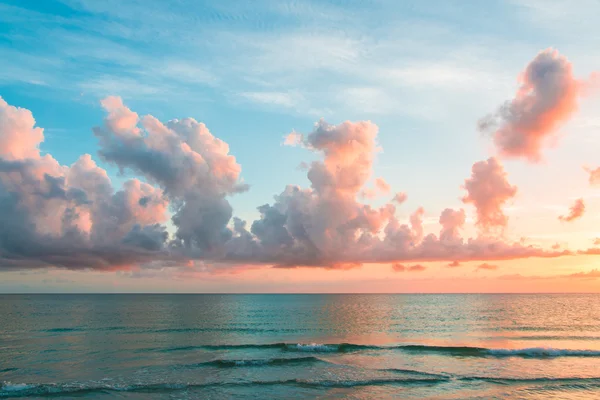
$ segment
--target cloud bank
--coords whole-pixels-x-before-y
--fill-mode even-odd
[[[571,254],[507,241],[492,234],[493,228],[506,226],[507,220],[502,207],[517,194],[499,161],[494,158],[475,163],[470,177],[465,180],[463,203],[474,206],[481,235],[466,240],[460,235],[466,220],[465,210],[447,208],[441,213],[439,234],[425,234],[423,221],[426,211],[420,206],[402,223],[394,204],[405,202],[406,194],[398,191],[390,201],[378,207],[360,202],[372,177],[374,161],[379,150],[377,125],[369,121],[346,121],[336,125],[320,120],[308,134],[295,132],[286,137],[285,144],[302,147],[319,155],[306,169],[310,187],[287,185],[272,203],[258,206],[260,217],[250,223],[235,217],[228,198],[249,188],[241,178],[242,170],[226,143],[214,136],[204,124],[192,118],[162,122],[150,115],[140,116],[128,108],[119,97],[107,97],[100,102],[106,113],[103,123],[92,130],[99,143],[98,157],[134,177],[116,189],[104,170],[87,153],[70,166],[62,166],[50,155],[40,153],[39,146],[44,140],[43,128],[37,127],[30,111],[0,102],[0,269],[19,269],[49,267],[108,270],[185,266],[197,260],[226,268],[242,265],[251,266],[348,268],[367,263],[391,263],[439,261],[448,262],[500,260],[528,257],[552,257]],[[376,195],[389,195],[393,189],[382,177],[372,181]],[[407,270],[420,271],[417,264]]]

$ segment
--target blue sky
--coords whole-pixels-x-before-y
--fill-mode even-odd
[[[408,192],[408,201],[399,211],[404,217],[421,205],[434,222],[445,207],[461,207],[462,185],[474,162],[492,155],[491,142],[476,130],[476,122],[516,92],[518,74],[539,51],[553,46],[573,62],[577,76],[587,76],[600,66],[597,44],[600,31],[593,16],[600,12],[600,4],[594,1],[581,2],[528,0],[502,1],[232,1],[216,2],[194,1],[0,0],[0,94],[9,104],[30,109],[47,136],[40,148],[68,166],[84,153],[90,153],[117,183],[126,179],[115,167],[97,158],[97,140],[90,128],[101,124],[105,114],[98,101],[108,95],[116,95],[140,115],[151,114],[163,121],[190,116],[205,123],[213,134],[226,142],[242,167],[242,177],[251,189],[230,199],[235,214],[250,221],[259,216],[255,207],[270,202],[287,184],[310,185],[305,173],[297,166],[316,157],[305,149],[282,146],[284,136],[293,130],[309,133],[320,117],[336,124],[346,120],[371,120],[379,126],[379,144],[383,150],[376,157],[373,177],[383,176],[395,191]],[[515,212],[514,221],[530,218],[517,235],[542,235],[533,224],[540,207],[566,209],[571,197],[594,196],[580,167],[599,162],[594,146],[600,121],[593,113],[599,102],[590,100],[570,124],[559,148],[549,150],[541,166],[508,160],[505,165],[512,182],[523,189],[514,210],[531,208],[525,217]],[[589,238],[595,231],[587,227],[567,227],[565,232]]]

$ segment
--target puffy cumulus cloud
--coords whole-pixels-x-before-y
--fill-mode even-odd
[[[30,268],[54,266],[76,269],[85,268],[109,269],[129,267],[140,262],[167,256],[165,245],[167,234],[161,224],[167,220],[167,202],[161,190],[135,179],[125,182],[122,189],[115,191],[105,171],[96,165],[90,155],[82,155],[72,166],[61,166],[50,154],[42,155],[39,150],[39,145],[43,140],[43,129],[35,126],[35,121],[30,111],[10,106],[0,98],[0,267],[5,268]]]
[[[246,190],[247,186],[240,181],[241,166],[237,163],[235,157],[229,154],[229,145],[213,136],[204,124],[190,118],[163,123],[151,115],[140,117],[124,105],[119,97],[110,97],[102,100],[102,105],[108,113],[102,126],[94,128],[94,133],[99,139],[100,149],[99,154],[105,160],[113,163],[123,170],[127,169],[143,175],[146,179],[162,188],[171,202],[172,220],[177,229],[171,246],[187,251],[191,257],[203,257],[223,250],[225,245],[232,237],[232,231],[227,227],[234,211],[225,197]]]
[[[372,165],[377,149],[377,127],[369,121],[345,122],[334,126],[322,120],[317,122],[313,131],[306,135],[295,132],[289,142],[321,154],[321,159],[311,163],[307,172],[312,187],[287,186],[270,204],[259,206],[260,218],[252,223],[249,231],[245,225],[239,224],[234,237],[228,245],[226,259],[274,265],[282,267],[313,266],[331,268],[351,267],[366,263],[400,263],[404,262],[493,260],[528,257],[565,255],[569,252],[550,252],[520,243],[510,243],[493,237],[461,238],[461,231],[466,219],[464,210],[445,209],[439,217],[441,228],[438,236],[431,234],[425,235],[423,226],[424,208],[418,208],[409,215],[406,223],[401,222],[396,215],[395,205],[389,203],[377,208],[360,202],[361,193],[372,174]],[[474,165],[473,177],[465,183],[469,194],[464,202],[474,203],[479,212],[481,225],[488,227],[506,223],[501,210],[503,204],[517,191],[506,182],[506,175],[501,165],[494,158]]]
[[[464,187],[468,194],[462,198],[463,203],[472,204],[476,207],[477,220],[476,224],[484,231],[488,231],[494,228],[504,228],[509,220],[502,209],[505,203],[514,197],[517,192],[517,187],[512,185],[508,182],[507,175],[502,165],[498,159],[492,157],[485,161],[476,162],[472,167],[471,177],[465,180]]]
[[[426,270],[426,267],[422,265],[418,264],[410,266],[406,266],[402,264],[397,263],[393,263],[395,264],[392,264],[392,269],[396,272],[421,272]]]
[[[259,207],[260,218],[250,223],[234,217],[228,197],[248,188],[240,179],[241,168],[229,151],[228,145],[211,134],[204,124],[189,118],[164,123],[151,116],[140,116],[125,106],[119,97],[109,97],[101,102],[107,113],[103,124],[92,130],[99,141],[101,158],[125,171],[141,175],[145,180],[131,179],[118,189],[114,188],[106,172],[88,155],[83,155],[72,166],[63,166],[48,154],[42,155],[38,148],[44,135],[29,112],[1,103],[0,124],[0,267],[9,268],[55,267],[161,271],[165,268],[181,269],[188,265],[211,265],[210,270],[249,268],[254,266],[348,268],[367,263],[414,263],[436,261],[482,261],[531,257],[552,257],[570,254],[566,251],[549,251],[488,236],[463,239],[460,234],[466,218],[463,210],[446,209],[440,214],[440,234],[426,234],[423,227],[424,209],[419,207],[401,221],[392,202],[376,207],[360,202],[361,193],[372,178],[373,163],[378,150],[376,125],[368,121],[349,122],[333,125],[321,120],[308,135],[296,133],[286,142],[317,153],[320,157],[306,166],[310,187],[286,186],[273,202]],[[465,184],[468,194],[464,200],[477,208],[479,225],[486,228],[507,223],[501,207],[517,191],[507,181],[501,165],[494,158],[474,165],[472,177]],[[373,180],[377,190],[388,193],[391,189],[384,180]],[[174,230],[171,235],[164,226],[170,216]],[[421,264],[413,264],[406,271],[421,271]],[[401,203],[402,196],[396,195],[395,203]],[[204,266],[194,273],[205,273]]]
[[[568,215],[560,216],[559,215],[558,219],[565,222],[570,222],[577,219],[582,217],[585,211],[585,204],[583,198],[575,199],[575,202],[570,206]]]
[[[398,205],[402,204],[406,201],[408,197],[406,193],[402,192],[397,192],[394,196],[392,200],[393,201],[397,203]]]
[[[493,140],[501,155],[508,157],[522,157],[535,163],[541,159],[541,150],[558,126],[570,117],[577,108],[577,100],[581,93],[583,83],[574,77],[572,66],[568,59],[553,49],[546,49],[538,54],[526,67],[520,77],[520,86],[514,98],[506,102],[494,113],[482,119],[479,123],[479,129],[483,131],[493,131]]]
[[[465,222],[466,218],[465,213],[463,209],[457,210],[447,208],[440,214],[439,222],[442,227],[440,234],[440,240],[447,241],[460,240],[460,230],[463,226]]]
[[[476,269],[476,271],[483,270],[497,270],[499,266],[486,263],[481,263],[483,264],[478,265]]]
[[[44,139],[43,129],[35,126],[35,120],[32,114],[29,110],[8,105],[6,101],[0,97],[0,136],[0,156],[6,161],[17,160],[33,157],[39,157],[39,145]]]

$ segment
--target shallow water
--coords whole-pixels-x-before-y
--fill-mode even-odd
[[[0,398],[170,398],[174,399],[275,398],[365,399],[374,398],[481,399],[498,398],[561,399],[600,398],[600,295],[560,295],[0,295]]]

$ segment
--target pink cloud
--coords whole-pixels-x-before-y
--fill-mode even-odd
[[[300,134],[296,132],[292,132],[290,133],[284,137],[284,141],[283,144],[287,146],[297,146],[302,144],[303,140],[303,136]]]
[[[53,266],[77,269],[92,268],[106,270],[128,268],[133,264],[165,256],[166,230],[158,224],[166,220],[168,202],[161,190],[135,179],[126,181],[121,190],[115,191],[105,171],[97,166],[89,155],[83,155],[71,166],[60,165],[50,154],[40,155],[39,144],[43,140],[42,129],[35,127],[35,121],[28,110],[18,109],[3,102],[0,107],[0,200],[4,206],[0,209],[0,227],[12,236],[11,240],[0,243],[0,265],[6,268],[35,268]]]
[[[393,264],[392,265],[392,269],[396,272],[404,272],[406,269],[407,268],[403,265],[399,263],[395,263]]]
[[[90,155],[83,155],[71,166],[60,165],[51,155],[40,155],[38,147],[43,135],[28,111],[5,105],[0,114],[0,212],[0,234],[10,237],[10,241],[0,242],[0,265],[6,268],[58,267],[78,269],[154,269],[156,264],[170,268],[196,261],[228,269],[234,266],[254,266],[350,268],[366,263],[413,263],[435,261],[481,261],[569,255],[569,251],[552,251],[491,237],[461,238],[465,217],[464,210],[445,209],[441,214],[439,235],[425,234],[423,226],[424,209],[420,206],[409,217],[408,223],[401,223],[391,202],[376,208],[357,200],[372,176],[374,159],[377,152],[377,126],[369,121],[347,122],[332,126],[321,119],[308,135],[296,133],[292,142],[318,154],[319,158],[307,165],[308,188],[289,185],[271,203],[257,207],[261,217],[249,224],[234,216],[228,197],[247,189],[241,178],[241,167],[229,152],[229,146],[212,134],[204,124],[191,118],[162,122],[150,115],[140,117],[115,96],[101,102],[107,113],[102,125],[92,130],[99,141],[101,158],[128,173],[137,173],[146,180],[130,179],[119,189],[114,188],[105,170],[98,166]],[[479,224],[486,228],[507,224],[501,208],[517,190],[508,184],[503,167],[494,158],[474,164],[472,177],[465,182],[467,193],[464,202],[476,205]],[[389,191],[389,186],[382,178],[373,182],[379,191]],[[174,230],[169,236],[165,224],[170,215]],[[425,269],[420,263],[407,267],[407,272]]]
[[[252,224],[251,232],[240,230],[240,240],[232,242],[227,258],[249,261],[249,257],[255,259],[256,263],[271,264],[281,267],[311,266],[335,268],[382,262],[391,263],[438,261],[481,261],[530,257],[553,257],[572,254],[567,251],[548,251],[521,243],[512,243],[490,237],[463,239],[460,234],[466,218],[464,210],[445,210],[440,217],[440,236],[424,234],[423,224],[424,210],[422,206],[410,215],[408,224],[400,223],[395,214],[395,207],[391,204],[376,208],[358,202],[357,197],[371,172],[373,156],[377,148],[373,132],[377,131],[368,124],[347,122],[336,126],[319,121],[312,133],[303,136],[302,147],[322,153],[324,161],[313,161],[307,174],[313,184],[311,189],[289,186],[277,197],[274,204],[259,207],[261,217]],[[501,207],[517,190],[506,182],[506,174],[497,160],[492,159],[474,165],[472,178],[465,182],[469,194],[464,201],[476,204],[480,222],[487,227],[507,224]],[[359,158],[365,162],[358,168],[346,169],[347,159]],[[349,156],[347,147],[356,139],[347,140],[348,132],[358,139]],[[313,144],[323,142],[322,136],[327,137],[326,153]],[[252,254],[242,253],[241,248],[248,249]],[[370,155],[358,155],[364,151],[370,151]],[[345,169],[344,180],[338,177]],[[241,237],[248,239],[241,244]]]
[[[541,159],[541,149],[547,144],[559,125],[567,120],[577,110],[577,100],[581,93],[582,83],[574,77],[571,63],[556,50],[550,48],[540,52],[526,67],[520,76],[520,86],[514,98],[505,103],[493,114],[481,120],[479,126],[481,130],[493,130],[493,140],[501,155],[507,157],[522,157],[535,163]]]
[[[582,217],[585,211],[585,204],[582,198],[578,198],[574,203],[569,209],[569,213],[564,216],[559,216],[558,219],[565,222],[570,222],[577,219]]]
[[[460,239],[460,230],[464,225],[466,217],[465,213],[463,209],[455,210],[448,208],[441,213],[439,220],[440,225],[442,226],[442,230],[440,234],[440,240],[447,241],[451,241],[456,239]]]
[[[383,178],[379,177],[375,179],[375,186],[379,191],[379,192],[383,194],[387,194],[391,192],[391,187]]]
[[[385,195],[389,194],[391,190],[391,187],[383,178],[379,177],[374,180],[374,188],[366,188],[360,191],[359,196],[363,198],[372,199],[379,197],[377,196]]]
[[[401,204],[403,204],[407,199],[407,194],[403,192],[397,192],[392,200],[393,201],[400,205]]]
[[[510,199],[514,198],[517,192],[517,187],[512,185],[508,182],[507,175],[502,165],[498,159],[493,157],[485,161],[478,162],[473,165],[471,177],[466,180],[464,185],[467,195],[462,198],[464,203],[471,204],[475,206],[477,214],[477,225],[485,231],[495,227],[504,228],[508,222],[508,218],[503,211],[503,207]]]
[[[452,262],[447,264],[447,267],[453,268],[461,266],[461,264],[457,261],[452,261]]]
[[[486,263],[482,263],[484,264],[480,264],[476,269],[476,271],[483,270],[497,270],[499,266]]]
[[[30,158],[39,158],[39,144],[44,140],[43,129],[35,126],[35,120],[32,114],[29,110],[8,105],[7,102],[0,97],[0,136],[0,156],[4,159],[9,161]]]
[[[599,185],[600,183],[600,167],[593,169],[586,167],[585,166],[584,170],[589,173],[589,181],[590,185],[595,186]]]
[[[566,279],[589,280],[596,279],[600,279],[600,270],[596,269],[592,269],[594,270],[587,271],[568,274],[552,275],[541,276],[539,275],[525,275],[519,274],[503,275],[498,277],[499,279],[508,280],[545,280]]]
[[[426,270],[426,267],[422,265],[418,264],[414,265],[408,267],[398,263],[394,263],[393,265],[392,263],[392,269],[396,272],[421,272]]]

